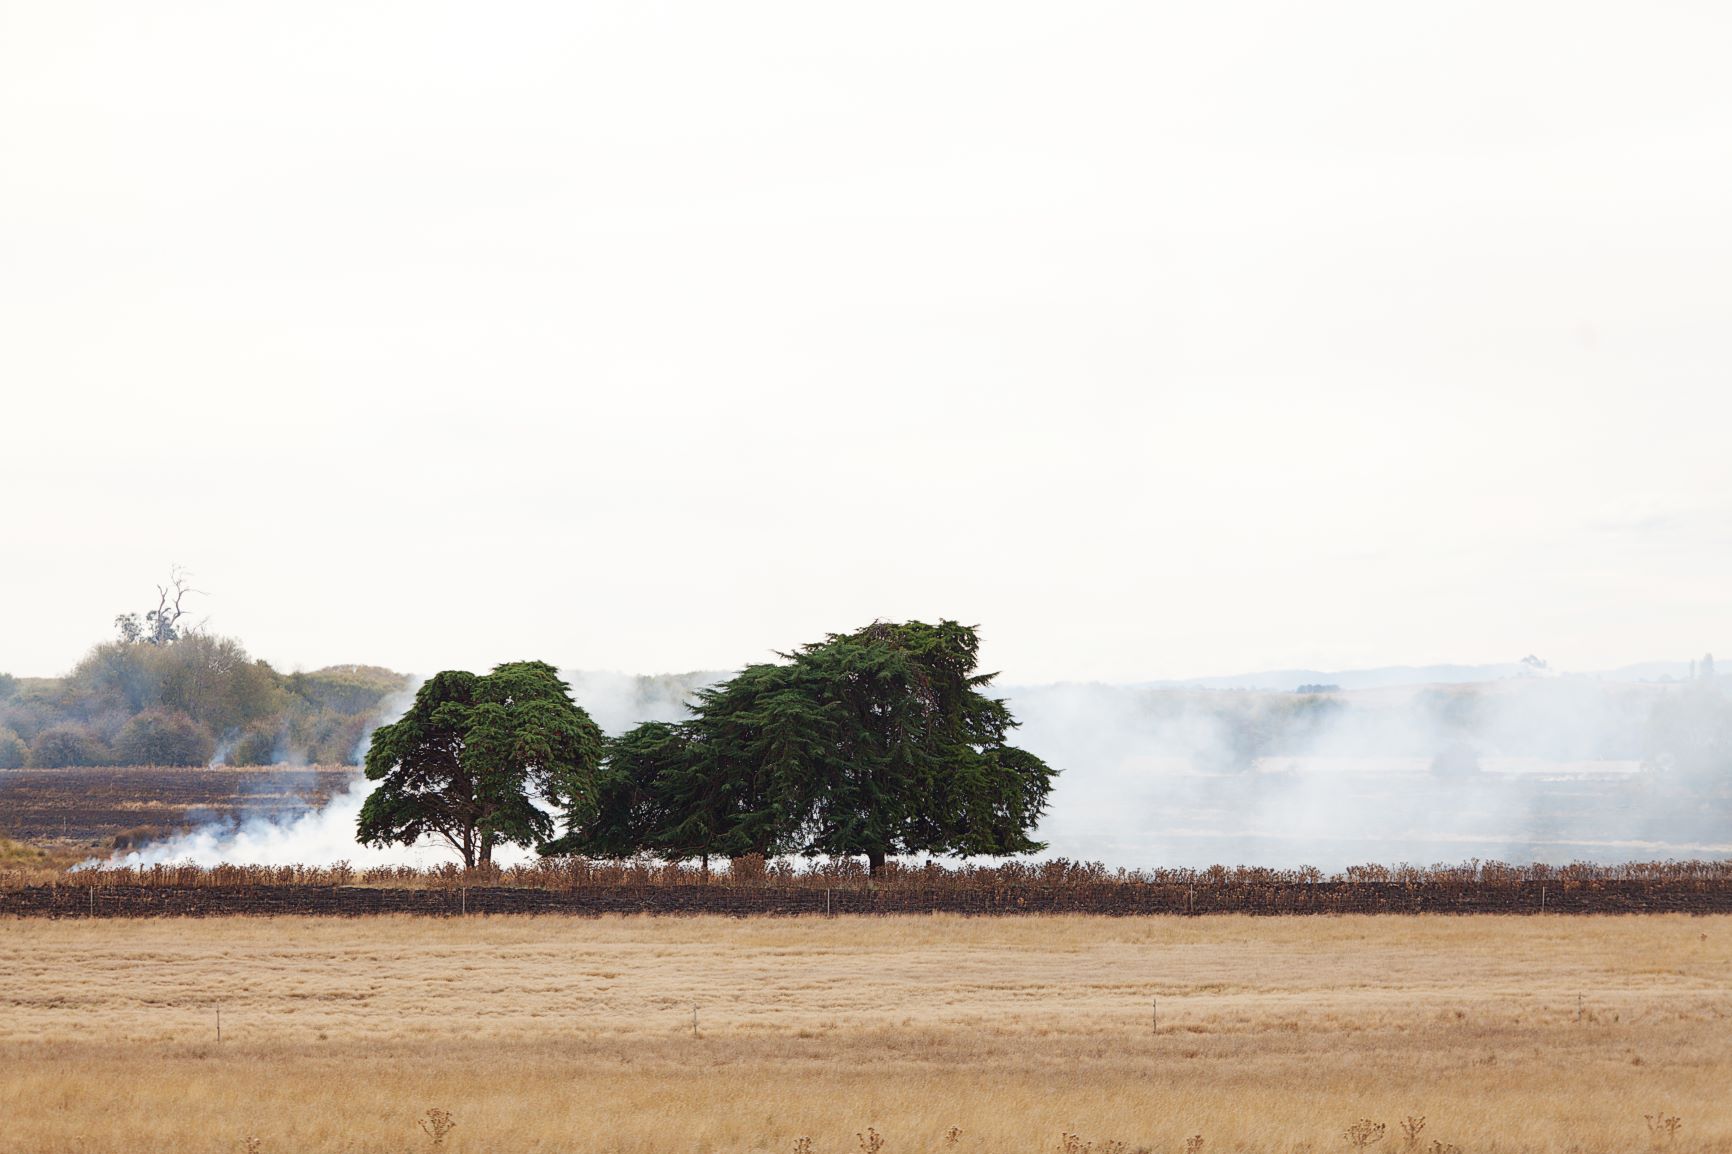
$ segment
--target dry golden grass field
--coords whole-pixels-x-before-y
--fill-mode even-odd
[[[1387,1126],[1374,1151],[1732,1151],[1732,917],[1045,918],[969,919],[936,916],[887,919],[566,918],[0,922],[0,1151],[59,1152],[433,1150],[416,1120],[435,1108],[453,1116],[444,1151],[859,1153],[877,1131],[883,1154],[1033,1154],[1063,1150],[1130,1151],[1255,1151],[1352,1151],[1345,1130],[1361,1117]],[[1643,1115],[1680,1119],[1676,1133],[1652,1135]],[[1405,1116],[1426,1119],[1413,1144],[1400,1133]]]

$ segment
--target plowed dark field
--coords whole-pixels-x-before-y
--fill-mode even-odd
[[[353,767],[272,767],[193,768],[121,767],[0,770],[0,837],[47,846],[124,848],[214,821],[292,814],[323,803],[340,790],[359,772]]]

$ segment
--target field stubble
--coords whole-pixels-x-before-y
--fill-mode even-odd
[[[1732,918],[964,918],[937,916],[872,919],[238,919],[89,922],[0,921],[0,1151],[246,1151],[311,1151],[432,1149],[427,1110],[451,1112],[443,1151],[793,1152],[854,1154],[878,1132],[883,1154],[951,1150],[966,1154],[1056,1151],[1171,1150],[1286,1152],[1350,1150],[1357,1119],[1386,1126],[1374,1150],[1553,1151],[1732,1151]],[[1681,1119],[1677,1133],[1651,1132],[1643,1115]],[[1411,1147],[1399,1127],[1408,1115],[1427,1119]]]
[[[347,766],[173,767],[131,766],[0,770],[0,837],[63,850],[74,846],[89,853],[131,848],[206,824],[238,824],[242,819],[284,820],[322,806],[357,778],[359,771]]]

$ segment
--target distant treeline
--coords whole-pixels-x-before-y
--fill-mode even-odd
[[[406,688],[406,676],[374,666],[337,666],[306,673],[281,673],[265,661],[252,659],[238,640],[199,632],[184,632],[167,639],[148,634],[97,645],[63,678],[19,678],[0,673],[0,768],[120,765],[203,766],[215,760],[234,765],[265,765],[277,763],[355,764],[363,738],[377,721],[385,698]]]

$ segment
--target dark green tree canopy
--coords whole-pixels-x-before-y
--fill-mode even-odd
[[[565,812],[570,820],[586,820],[595,805],[595,777],[601,761],[602,735],[590,716],[571,700],[569,688],[553,667],[541,662],[506,663],[481,676],[464,671],[445,671],[424,682],[403,719],[375,731],[365,758],[366,776],[379,784],[364,803],[358,824],[358,840],[370,845],[411,844],[430,834],[443,839],[461,854],[466,866],[489,863],[496,844],[539,846],[553,836],[553,822],[538,800]]]
[[[1044,848],[1029,835],[1044,810],[1056,770],[1007,741],[1015,722],[1003,701],[985,695],[993,675],[976,673],[978,640],[975,630],[951,621],[879,623],[802,647],[779,662],[749,666],[734,678],[699,692],[690,721],[642,726],[611,742],[596,809],[568,816],[568,834],[542,851],[614,855],[633,849],[671,858],[746,854],[865,855],[875,872],[890,855],[923,852],[969,856],[1025,853]]]

